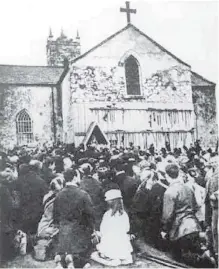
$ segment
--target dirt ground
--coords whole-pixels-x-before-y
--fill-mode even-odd
[[[49,261],[40,262],[33,259],[32,254],[27,254],[29,255],[22,256],[18,256],[14,259],[3,266],[1,267],[8,268],[54,268],[55,264],[53,260]],[[169,253],[165,253],[154,248],[150,246],[141,240],[137,240],[139,241],[137,243],[141,253],[145,252],[148,254],[152,255],[172,261],[171,257]],[[154,262],[145,260],[140,258],[136,258],[134,264],[130,266],[122,266],[119,268],[130,268],[128,267],[135,268],[156,268],[165,267],[158,264]],[[91,268],[103,268],[106,267],[102,265],[92,261],[90,262]]]

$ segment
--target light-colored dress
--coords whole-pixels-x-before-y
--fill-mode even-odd
[[[100,242],[97,246],[97,249],[101,255],[111,259],[126,260],[132,259],[131,253],[134,252],[130,241],[130,237],[128,233],[130,228],[129,218],[125,210],[122,215],[118,212],[112,217],[112,211],[110,208],[104,215],[100,226],[100,230],[101,238]]]

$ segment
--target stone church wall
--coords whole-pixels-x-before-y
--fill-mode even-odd
[[[102,101],[112,99],[112,101],[126,101],[130,99],[127,95],[126,88],[125,71],[124,64],[126,59],[131,55],[137,60],[139,67],[139,72],[141,93],[141,97],[147,102],[192,103],[192,95],[190,67],[175,57],[171,55],[140,32],[131,26],[118,34],[73,63],[70,71],[71,75],[71,86],[73,98],[76,102],[84,99],[92,101]]]
[[[215,86],[209,87],[205,86],[207,87],[193,87],[193,95],[194,109],[196,116],[196,121],[195,123],[197,131],[196,134],[196,138],[201,140],[202,145],[207,148],[211,147],[215,148],[217,142],[218,136],[218,132],[217,117],[216,119],[217,114],[216,101],[215,90]]]
[[[33,122],[33,132],[35,143],[38,139],[42,142],[48,140],[53,139],[52,118],[51,93],[51,87],[29,86],[8,86],[0,85],[1,96],[1,100],[0,133],[0,143],[3,148],[13,147],[17,143],[16,138],[16,116],[22,109],[26,109],[30,116]]]
[[[125,30],[94,49],[71,64],[69,72],[69,80],[70,86],[63,96],[66,107],[63,116],[63,121],[67,123],[64,129],[69,142],[76,141],[80,143],[88,128],[91,121],[97,121],[102,129],[110,134],[119,130],[124,131],[128,134],[132,131],[133,137],[137,135],[137,130],[139,135],[145,136],[149,125],[145,113],[149,117],[151,106],[155,112],[163,114],[160,116],[164,118],[167,113],[173,122],[166,128],[178,133],[182,131],[190,132],[194,128],[192,95],[191,80],[191,72],[190,67],[168,53],[131,26]],[[139,81],[141,94],[133,96],[127,94],[126,86],[125,67],[125,60],[131,55],[135,58],[139,66]],[[181,117],[180,113],[176,116],[185,123],[190,120],[189,127],[185,130],[177,129],[176,125],[171,125],[176,121],[170,112],[180,110],[191,115],[191,118]],[[133,118],[137,111],[141,106],[142,112],[140,116],[127,129],[126,119],[122,117],[120,126],[117,125],[118,120],[112,121],[111,114],[115,114],[116,119],[120,119],[121,109],[124,110],[124,114],[130,114],[130,119]],[[151,131],[156,132],[155,127],[152,126]],[[159,127],[159,132],[166,132]],[[104,111],[109,108],[111,112]],[[80,137],[79,139],[73,135]]]
[[[174,66],[163,70],[159,70],[159,65],[156,72],[154,72],[150,77],[146,77],[142,69],[140,80],[141,92],[141,96],[128,96],[126,90],[125,71],[123,67],[116,66],[112,67],[103,67],[91,66],[81,67],[73,66],[71,70],[71,84],[72,102],[97,101],[127,102],[138,99],[139,99],[145,102],[168,103],[191,103],[191,91],[190,72],[188,69],[184,69],[180,66]]]

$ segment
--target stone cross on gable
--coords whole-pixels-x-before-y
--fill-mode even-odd
[[[132,13],[136,14],[136,9],[131,9],[130,6],[130,2],[128,1],[126,1],[126,8],[120,8],[120,12],[125,12],[127,15],[127,24],[131,23],[131,18],[130,14]]]

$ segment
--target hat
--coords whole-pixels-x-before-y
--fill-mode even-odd
[[[83,173],[90,173],[93,169],[94,168],[90,165],[92,164],[87,163],[83,163],[80,167],[79,170]]]
[[[89,158],[88,161],[88,163],[93,164],[97,163],[99,161],[97,159],[93,158]]]
[[[127,160],[129,161],[127,162],[132,163],[136,161],[135,158],[132,157]]]
[[[112,189],[108,191],[105,193],[105,201],[114,200],[112,199],[122,198],[122,195],[120,190],[116,189]]]
[[[14,163],[18,163],[17,162],[19,159],[19,157],[15,155],[14,155],[10,157],[9,158],[10,162]]]
[[[88,158],[81,158],[78,160],[78,164],[81,165],[88,162]]]
[[[99,167],[97,171],[99,172],[97,173],[106,173],[108,171],[107,167],[103,166],[104,167]]]
[[[192,167],[193,168],[189,168],[188,171],[189,175],[193,177],[195,177],[197,174],[197,169]]]
[[[42,163],[40,161],[36,160],[31,160],[29,163],[30,166],[32,166],[37,169],[42,169]]]

